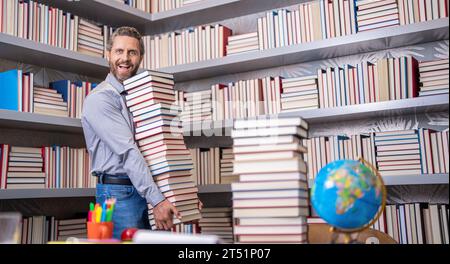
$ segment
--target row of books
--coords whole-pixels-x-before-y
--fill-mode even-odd
[[[355,66],[349,65],[319,69],[317,75],[313,75],[293,78],[269,77],[262,79],[245,80],[227,84],[217,84],[212,86],[211,90],[189,93],[177,91],[177,103],[182,109],[182,121],[222,120],[242,118],[268,114],[309,109],[346,106],[350,105],[411,98],[421,96],[440,94],[448,94],[448,84],[449,80],[448,69],[448,59],[420,62],[421,68],[415,58],[408,56],[407,57],[379,59],[375,64],[365,61]]]
[[[30,72],[25,72],[19,69],[15,69],[0,73],[0,81],[2,84],[2,97],[0,100],[0,109],[5,109],[23,112],[29,112],[64,117],[81,118],[82,108],[85,98],[96,85],[95,83],[77,81],[73,82],[68,80],[63,80],[51,82],[48,87],[37,86],[33,84],[34,75]]]
[[[167,11],[182,7],[190,4],[202,1],[203,0],[116,0],[114,1],[121,2],[127,5],[149,13],[154,13]]]
[[[319,137],[304,140],[303,144],[307,147],[308,152],[306,158],[308,165],[308,178],[313,179],[318,172],[327,164],[336,160],[345,159],[351,159],[356,160],[360,158],[364,159],[377,168],[382,176],[412,175],[429,174],[449,173],[449,150],[448,143],[449,134],[448,130],[442,131],[436,131],[424,128],[410,130],[379,132],[349,136],[341,136]]]
[[[258,18],[256,31],[244,34],[232,36],[231,30],[220,25],[209,25],[192,28],[179,32],[173,32],[147,38],[145,42],[148,53],[142,67],[153,69],[218,58],[225,56],[244,52],[289,46],[319,40],[354,34],[360,31],[364,31],[403,24],[401,17],[405,15],[406,10],[402,7],[406,5],[408,12],[414,12],[417,5],[419,17],[425,15],[422,19],[408,22],[417,22],[448,17],[448,11],[447,0],[419,0],[420,4],[405,4],[408,0],[385,0],[373,2],[364,0],[359,1],[353,0],[321,0],[300,4],[295,10],[280,9],[267,12],[264,17]]]
[[[172,106],[175,100],[173,75],[159,72],[145,71],[124,81],[124,88],[127,92],[126,98],[126,104],[132,115],[135,123],[135,137],[138,147],[146,162],[155,182],[168,201],[172,202],[180,213],[181,219],[174,217],[174,223],[186,222],[201,218],[198,207],[198,189],[192,178],[191,172],[193,164],[190,152],[186,147],[182,132],[181,123],[177,118],[179,111],[174,111]],[[153,212],[150,204],[149,218],[152,229],[156,228]],[[143,170],[147,168],[137,168]]]
[[[419,79],[420,87],[419,96],[423,96],[443,94],[444,95],[449,93],[449,59],[444,59],[442,60],[436,60],[423,62],[419,62]]]
[[[90,169],[91,167],[89,157],[86,149],[79,148],[63,147],[58,146],[37,148],[31,147],[20,147],[3,144],[0,147],[0,189],[24,189],[47,188],[90,188],[95,187],[95,178],[90,176]]]
[[[201,211],[202,218],[200,219],[199,224],[201,234],[208,235],[214,235],[219,237],[223,243],[228,243],[232,244],[234,242],[233,235],[232,212],[232,207],[212,207],[210,208],[203,208]]]
[[[303,156],[306,152],[306,148],[301,143],[301,139],[306,138],[308,126],[301,118],[285,118],[283,119],[275,119],[239,120],[235,122],[232,132],[234,158],[233,173],[239,175],[239,181],[231,184],[232,191],[233,213],[234,222],[233,227],[236,243],[307,243],[307,224],[306,219],[309,214],[308,191],[308,185],[306,179],[307,168]]]
[[[29,217],[23,217],[19,228],[20,232],[19,236],[21,244],[45,244],[52,241],[65,241],[71,237],[75,237],[78,239],[87,237],[86,218],[64,219],[59,220],[52,216],[31,216]]]
[[[108,38],[112,31],[112,28],[105,25],[100,26],[95,23],[88,21],[66,11],[33,1],[5,0],[0,0],[0,32],[46,44],[75,51],[94,56],[103,57]]]
[[[416,23],[430,20],[448,17],[449,0],[417,0],[416,1],[410,0],[398,0],[399,15],[400,25]]]
[[[384,211],[378,220],[374,223],[373,228],[389,235],[399,243],[404,244],[449,244],[449,208],[448,204],[438,204],[416,203],[408,204],[387,205]]]
[[[224,148],[215,147],[207,149],[195,148],[190,150],[194,165],[192,172],[192,174],[197,185],[218,184],[228,184],[236,181],[239,179],[233,173],[233,162],[234,156],[231,148]]]
[[[176,233],[193,234],[200,234],[200,228],[198,223],[189,224],[185,223],[180,223],[175,225],[174,225],[171,230],[172,233]]]
[[[228,38],[232,33],[230,29],[221,25],[218,24],[214,25],[198,26],[194,28],[190,28],[179,32],[172,32],[154,36],[143,36],[146,53],[140,67],[148,69],[155,69],[184,64],[219,58],[226,56],[226,47],[228,42]]]

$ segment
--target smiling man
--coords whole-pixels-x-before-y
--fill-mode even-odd
[[[129,27],[121,27],[114,32],[109,41],[106,53],[110,68],[110,72],[104,81],[97,86],[87,97],[83,107],[82,124],[87,146],[92,162],[92,174],[97,177],[96,201],[101,204],[107,199],[114,196],[117,200],[113,217],[114,228],[113,237],[119,239],[123,230],[130,227],[134,227],[142,229],[149,229],[147,202],[152,205],[157,229],[170,229],[172,225],[173,214],[180,215],[176,209],[163,195],[153,180],[151,173],[135,142],[134,135],[134,127],[131,115],[125,103],[126,92],[122,82],[136,74],[144,54],[144,45],[140,34],[136,29]]]

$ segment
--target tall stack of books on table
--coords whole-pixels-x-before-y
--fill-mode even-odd
[[[302,139],[307,137],[308,125],[300,118],[237,120],[232,131],[234,159],[233,173],[240,176],[239,182],[232,184],[234,231],[237,243],[307,243],[307,218],[309,214],[308,197],[308,187],[306,175],[307,167],[302,156],[308,151],[302,144]]]
[[[205,90],[205,91],[189,93],[185,93],[185,99],[183,111],[180,116],[183,122],[190,122],[212,120],[212,107],[211,90]]]
[[[233,237],[232,214],[232,207],[212,207],[210,208],[202,208],[201,213],[202,217],[199,224],[201,230],[201,234],[208,235],[215,235],[219,237],[223,242],[228,243],[233,243]]]
[[[23,189],[46,188],[46,175],[44,171],[43,154],[41,148],[19,147],[3,144],[0,149],[2,152],[0,158],[1,163],[0,166],[0,189]]]
[[[383,0],[379,1],[365,0],[359,0],[356,2],[357,10],[357,18],[358,32],[376,29],[386,27],[400,25],[399,9],[398,7],[397,0]]]
[[[423,62],[419,62],[420,87],[419,96],[425,96],[441,94],[448,95],[449,91],[449,59],[443,59],[441,60],[436,60]]]
[[[283,91],[281,95],[281,111],[285,112],[298,110],[313,109],[319,108],[319,96],[317,78],[317,74],[312,76],[308,76],[296,78],[282,79],[282,87]]]
[[[198,204],[197,188],[192,178],[191,172],[193,164],[189,151],[185,145],[180,121],[177,117],[179,110],[174,104],[175,100],[173,87],[174,83],[172,75],[153,71],[146,71],[124,81],[124,87],[127,92],[126,103],[136,124],[135,137],[138,147],[147,163],[155,181],[166,198],[175,205],[181,215],[181,219],[174,218],[174,224],[200,219]],[[155,228],[152,209],[151,208],[149,217],[151,225]]]
[[[220,167],[220,183],[223,184],[229,184],[233,182],[237,182],[239,180],[239,176],[233,174],[233,164],[234,158],[233,149],[231,148],[221,148]]]
[[[103,36],[102,27],[88,21],[84,19],[80,19],[79,22],[77,49],[81,53],[93,56],[99,57],[103,57],[105,48],[104,45],[104,40]]]
[[[229,36],[228,40],[227,51],[227,55],[237,54],[240,53],[252,51],[259,50],[259,41],[257,32],[252,32],[254,33],[248,33],[239,35]]]

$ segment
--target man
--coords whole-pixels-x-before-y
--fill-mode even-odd
[[[117,199],[113,219],[114,226],[113,237],[119,239],[124,228],[133,227],[144,229],[149,229],[147,202],[152,206],[157,229],[169,230],[172,226],[173,213],[179,218],[178,211],[163,195],[153,180],[149,169],[134,140],[134,128],[131,115],[126,106],[125,101],[126,92],[123,85],[123,81],[135,75],[143,58],[144,52],[144,45],[140,34],[136,29],[129,27],[121,27],[115,31],[108,42],[106,55],[110,68],[110,72],[104,81],[97,86],[87,97],[83,107],[82,124],[87,147],[92,161],[92,172],[98,179],[96,193],[96,203],[102,203],[108,198],[113,197]]]

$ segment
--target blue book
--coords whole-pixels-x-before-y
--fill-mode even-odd
[[[69,80],[60,80],[58,81],[52,82],[49,84],[50,88],[54,89],[55,90],[62,95],[64,102],[68,102],[69,94],[70,87],[71,83]]]
[[[364,78],[363,71],[364,63],[362,62],[358,64],[357,65],[358,82],[359,90],[359,97],[360,101],[359,104],[364,104],[365,102],[364,84]]]
[[[4,72],[0,73],[0,91],[1,95],[0,104],[0,109],[12,110],[17,111],[22,111],[22,74],[23,76],[22,70],[14,69]]]

